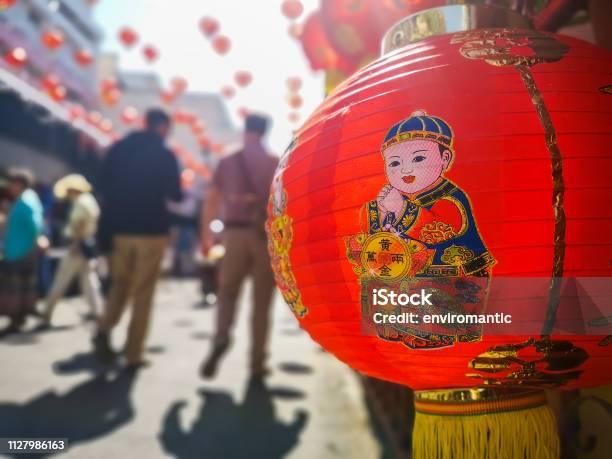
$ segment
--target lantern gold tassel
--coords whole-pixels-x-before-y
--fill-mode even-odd
[[[560,454],[560,445],[553,414],[548,406],[544,392],[522,390],[518,391],[483,389],[476,388],[451,390],[421,391],[415,393],[415,403],[416,413],[413,437],[413,459],[478,459],[483,458],[524,459],[557,459]]]

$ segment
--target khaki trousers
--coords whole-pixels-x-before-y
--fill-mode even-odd
[[[254,371],[262,368],[266,357],[266,352],[270,323],[270,309],[274,286],[274,279],[270,264],[266,240],[257,230],[246,228],[235,229],[231,228],[224,231],[224,245],[226,249],[225,255],[221,262],[219,280],[219,299],[215,342],[219,343],[229,339],[235,319],[238,296],[243,282],[247,276],[251,276],[253,281],[253,306],[251,320],[251,366]]]
[[[160,273],[162,260],[168,243],[168,237],[160,236],[117,235],[113,240],[113,250],[111,258],[111,284],[105,313],[101,319],[99,325],[100,331],[109,332],[119,321],[129,300],[132,300],[132,314],[125,347],[125,353],[128,363],[137,363],[141,361],[145,341],[149,326],[153,299],[156,284]]]
[[[52,287],[46,301],[46,306],[42,316],[48,321],[50,321],[54,310],[57,303],[62,299],[74,278],[79,277],[81,292],[85,297],[90,307],[92,315],[98,316],[101,306],[100,285],[98,276],[95,268],[96,264],[96,260],[89,260],[79,253],[68,253],[61,261],[55,276]]]

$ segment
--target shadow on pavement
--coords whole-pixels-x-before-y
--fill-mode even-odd
[[[280,370],[286,373],[291,374],[298,374],[302,375],[307,374],[311,374],[313,371],[313,367],[296,362],[283,362],[279,364]]]
[[[3,437],[18,438],[64,438],[68,440],[68,447],[109,434],[132,420],[135,414],[130,398],[131,389],[136,378],[134,373],[123,371],[114,376],[99,375],[75,387],[63,396],[50,390],[23,404],[5,403],[0,404],[0,431]],[[28,455],[28,457],[45,457],[45,455]],[[18,454],[14,458],[24,457]]]
[[[65,360],[57,361],[53,363],[53,371],[57,374],[72,374],[82,372],[100,373],[106,371],[109,367],[99,362],[94,353],[90,352],[85,353],[77,353]]]
[[[198,417],[186,432],[181,426],[180,414],[186,403],[181,401],[172,404],[165,417],[162,431],[159,435],[160,442],[167,453],[181,459],[195,458],[228,459],[255,458],[259,457],[268,459],[281,458],[297,445],[300,434],[308,421],[308,414],[303,410],[296,410],[293,422],[285,423],[276,418],[273,398],[292,399],[300,399],[305,396],[302,392],[288,388],[269,389],[263,382],[251,382],[248,386],[245,400],[238,405],[228,393],[219,391],[201,391],[203,405]]]

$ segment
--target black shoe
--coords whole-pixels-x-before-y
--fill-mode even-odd
[[[126,372],[134,374],[141,370],[150,366],[151,366],[151,362],[148,360],[142,360],[138,362],[131,362],[126,364],[124,368]]]
[[[113,364],[116,358],[116,354],[110,346],[108,333],[104,332],[98,332],[94,337],[92,341],[94,346],[94,351],[96,356],[100,362],[106,364]]]
[[[229,347],[230,341],[226,340],[215,344],[208,357],[202,364],[200,371],[200,375],[205,379],[210,379],[216,374],[218,365],[222,356],[225,354]]]

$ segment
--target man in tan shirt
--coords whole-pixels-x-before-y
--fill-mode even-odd
[[[235,318],[237,301],[243,281],[250,275],[253,281],[253,308],[251,328],[251,377],[263,377],[266,372],[265,362],[269,325],[270,308],[274,286],[274,279],[270,265],[264,228],[269,190],[279,159],[269,154],[261,143],[268,128],[268,119],[257,114],[246,117],[243,149],[221,160],[216,170],[203,213],[202,228],[202,250],[206,256],[212,244],[210,222],[216,218],[221,218],[224,224],[223,242],[226,252],[221,264],[219,277],[218,310],[214,343],[209,355],[202,364],[201,373],[206,379],[215,375],[219,361],[230,345],[231,331]]]

